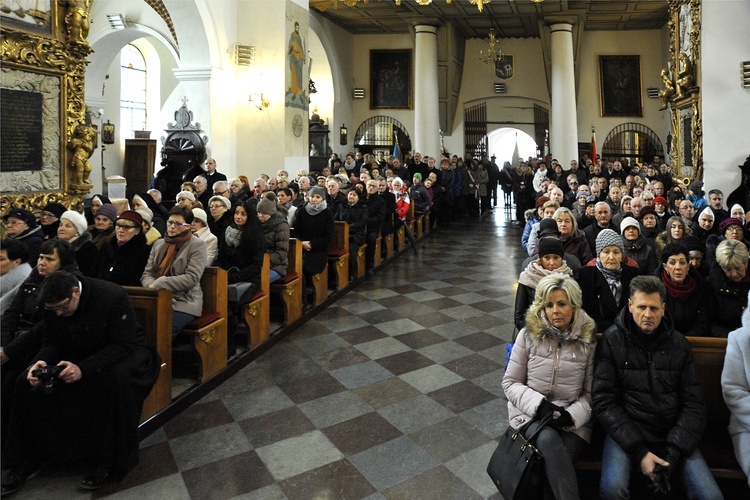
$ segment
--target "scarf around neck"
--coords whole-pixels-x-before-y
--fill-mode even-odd
[[[186,242],[193,237],[193,235],[189,228],[178,235],[172,236],[168,235],[164,237],[166,252],[159,268],[159,277],[164,276],[168,274],[175,259],[177,250]]]
[[[228,226],[225,230],[225,240],[227,244],[231,247],[239,247],[241,240],[243,231],[233,226]]]
[[[547,270],[542,267],[538,260],[536,261],[532,261],[521,274],[518,281],[519,283],[534,289],[536,289],[539,280],[553,273],[563,273],[572,276],[572,270],[568,267],[566,262],[563,260],[562,265],[558,268],[552,271]]]
[[[607,270],[602,264],[600,258],[597,256],[596,263],[596,267],[602,274],[606,280],[610,288],[611,293],[615,300],[615,302],[619,304],[622,293],[622,284],[621,280],[622,268],[622,263],[618,270],[614,271]]]
[[[697,284],[691,275],[687,274],[686,278],[682,284],[676,284],[669,275],[666,270],[662,268],[661,273],[661,279],[665,286],[670,296],[678,302],[683,302],[686,300],[695,292]]]
[[[306,212],[310,215],[316,215],[320,213],[327,208],[327,203],[325,199],[320,202],[319,204],[313,205],[309,202],[305,204],[305,208]]]

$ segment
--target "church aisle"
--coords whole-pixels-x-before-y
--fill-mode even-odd
[[[418,257],[411,250],[299,329],[143,442],[140,465],[119,484],[110,485],[95,493],[95,497],[200,499],[399,498],[500,498],[484,471],[498,439],[507,426],[507,408],[501,385],[505,359],[505,346],[513,331],[514,286],[524,254],[519,244],[519,232],[506,222],[501,208],[480,222],[458,223],[420,241]],[[44,472],[27,483],[20,498],[92,498],[76,488],[79,477],[70,471]]]

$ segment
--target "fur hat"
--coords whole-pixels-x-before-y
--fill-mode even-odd
[[[202,222],[204,226],[208,227],[208,221],[207,214],[204,209],[198,208],[197,207],[192,209],[192,212],[195,220],[198,220]]]
[[[225,205],[225,206],[227,210],[231,208],[231,201],[223,196],[218,195],[210,197],[209,202],[208,201],[209,208],[214,201],[218,201]]]
[[[641,231],[640,224],[635,218],[631,217],[624,217],[620,225],[621,233],[624,234],[625,230],[629,227],[635,227],[640,233]]]
[[[317,186],[313,186],[315,187],[310,188],[309,193],[311,197],[314,194],[321,196],[325,201],[326,197],[326,191],[323,187]]]
[[[617,246],[624,254],[624,245],[621,236],[611,229],[603,229],[598,235],[596,239],[596,254],[597,256],[601,253],[603,249],[609,246]]]
[[[188,191],[180,191],[176,196],[176,197],[175,201],[179,203],[180,198],[186,198],[190,200],[191,202],[195,202],[195,196],[192,192]]]
[[[741,229],[743,225],[742,220],[732,217],[729,218],[725,219],[720,223],[720,230],[723,234],[726,230],[726,229],[732,225],[736,225],[740,226]]]
[[[95,215],[102,215],[107,217],[114,222],[117,218],[117,210],[114,204],[106,203],[101,205],[101,206]]]
[[[51,202],[46,205],[43,209],[43,211],[49,212],[54,214],[56,218],[60,218],[62,214],[67,210],[62,204],[55,202]]]
[[[259,213],[271,216],[275,214],[277,210],[275,198],[273,199],[267,196],[260,200],[260,201],[257,205],[256,211]]]
[[[539,227],[537,234],[539,238],[549,235],[553,235],[559,238],[561,234],[558,228],[556,221],[550,218],[540,220]]]
[[[132,222],[136,224],[140,228],[142,228],[143,217],[139,211],[128,210],[123,212],[117,217],[117,221],[122,220],[127,220]]]
[[[60,220],[67,220],[75,226],[79,236],[85,234],[88,224],[84,215],[75,211],[69,210],[65,212],[60,216]]]
[[[559,255],[561,258],[564,257],[564,248],[561,240],[554,238],[545,238],[540,240],[537,246],[538,251],[538,255],[540,258],[546,255],[552,254]]]

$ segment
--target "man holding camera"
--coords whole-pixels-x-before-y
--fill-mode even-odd
[[[56,271],[46,278],[40,292],[40,304],[44,305],[42,346],[28,369],[16,380],[7,439],[4,451],[4,463],[12,468],[2,486],[2,496],[8,495],[20,489],[28,478],[37,473],[44,462],[92,461],[93,471],[85,476],[80,486],[85,489],[96,489],[131,470],[138,462],[138,442],[137,429],[143,402],[157,378],[160,366],[159,355],[147,347],[127,293],[118,285],[100,280],[77,276],[65,271]]]

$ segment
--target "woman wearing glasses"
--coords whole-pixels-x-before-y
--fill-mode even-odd
[[[114,227],[115,237],[103,244],[98,253],[94,267],[95,271],[94,277],[116,283],[122,286],[141,286],[140,278],[145,268],[151,248],[148,244],[142,228],[143,222],[142,216],[137,211],[125,211],[116,218]]]
[[[191,209],[181,206],[175,206],[168,213],[166,236],[153,244],[146,267],[141,278],[141,283],[145,287],[172,291],[172,334],[174,338],[189,323],[202,314],[202,292],[199,281],[207,264],[207,250],[205,242],[192,233],[191,227],[194,217]]]

